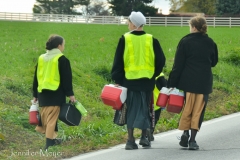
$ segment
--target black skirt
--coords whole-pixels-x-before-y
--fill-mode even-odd
[[[149,108],[152,95],[152,92],[133,91],[129,91],[128,89],[126,102],[127,108],[127,128],[129,129],[138,128],[143,130],[144,129],[150,128],[150,120],[151,120],[150,116],[150,112]]]

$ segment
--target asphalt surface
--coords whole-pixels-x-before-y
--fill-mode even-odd
[[[200,132],[198,132],[196,139],[197,142],[200,147],[199,150],[188,150],[188,148],[182,148],[179,144],[179,140],[176,138],[182,135],[182,131],[176,130],[161,133],[154,135],[155,139],[152,143],[151,148],[147,149],[143,148],[139,144],[139,149],[135,150],[124,150],[125,144],[118,145],[114,147],[107,149],[101,150],[94,152],[83,154],[65,160],[186,160],[184,159],[192,160],[190,159],[197,160],[240,160],[240,112],[233,114],[214,119],[209,121],[203,122]],[[139,140],[135,141],[138,145]]]

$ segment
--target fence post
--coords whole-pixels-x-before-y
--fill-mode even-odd
[[[215,27],[215,16],[213,20],[214,21],[213,23],[214,25],[214,29]]]
[[[151,26],[151,17],[149,17],[149,26]]]
[[[183,17],[181,17],[181,27],[183,27]]]
[[[165,16],[165,28],[167,25],[167,16]]]
[[[231,18],[230,16],[229,23],[231,29]]]

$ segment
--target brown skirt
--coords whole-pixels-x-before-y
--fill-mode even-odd
[[[181,116],[178,129],[181,130],[185,130],[194,129],[199,130],[199,124],[200,118],[204,108],[205,103],[204,99],[204,95],[203,94],[199,94],[186,92],[186,97],[185,104],[184,108],[182,112],[182,116]]]
[[[39,126],[39,125],[34,129],[37,131],[41,133],[46,135],[46,138],[53,139],[55,139],[57,136],[57,132],[55,130],[56,125],[60,111],[60,107],[58,106],[49,106],[45,107],[41,107],[40,113],[42,126]]]

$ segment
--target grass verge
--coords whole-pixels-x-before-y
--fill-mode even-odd
[[[128,31],[127,26],[105,25],[64,24],[56,23],[39,23],[17,22],[8,22],[0,21],[1,29],[0,50],[1,48],[0,71],[0,132],[4,139],[0,138],[0,159],[22,159],[26,160],[35,159],[60,159],[105,148],[126,142],[127,136],[125,126],[121,127],[114,125],[112,122],[114,112],[110,107],[106,106],[101,102],[100,95],[102,88],[105,84],[111,83],[110,72],[116,47],[119,39],[122,34]],[[73,73],[73,85],[76,98],[83,104],[88,111],[88,116],[82,119],[80,126],[76,127],[71,127],[59,122],[59,136],[65,140],[61,145],[50,148],[49,153],[45,153],[41,150],[45,144],[45,140],[44,135],[34,132],[34,126],[28,125],[28,110],[30,106],[31,94],[31,88],[36,61],[39,55],[45,52],[45,43],[49,35],[55,33],[65,37],[66,43],[64,54],[70,59]],[[240,71],[238,64],[239,60],[239,36],[235,36],[239,33],[240,28],[230,28],[220,27],[218,28],[209,28],[209,34],[217,44],[219,49],[219,64],[213,69],[214,79],[214,90],[210,97],[205,116],[205,120],[207,120],[240,111],[239,88],[240,81],[239,77]],[[164,71],[167,78],[172,67],[173,59],[178,41],[190,31],[187,27],[173,27],[145,26],[144,29],[149,33],[153,34],[160,42],[167,59]],[[156,127],[156,133],[163,132],[169,130],[176,129],[180,114],[173,114],[163,111],[161,115],[161,118]],[[135,132],[136,137],[140,137],[140,131]]]

